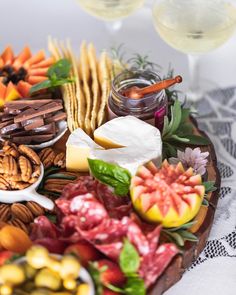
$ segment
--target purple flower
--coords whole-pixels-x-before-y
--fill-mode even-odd
[[[188,147],[182,152],[178,150],[177,153],[177,158],[172,157],[168,161],[172,164],[176,164],[180,161],[182,163],[185,169],[192,167],[195,173],[202,175],[206,174],[206,166],[208,161],[207,158],[209,156],[209,152],[201,152],[200,148],[199,147],[192,149]]]

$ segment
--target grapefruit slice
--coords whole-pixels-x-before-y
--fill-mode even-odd
[[[27,82],[23,81],[19,81],[17,85],[17,89],[18,91],[21,95],[23,97],[27,98],[29,95],[30,88],[33,87]]]
[[[38,68],[42,68],[47,67],[47,68],[54,64],[55,63],[55,59],[52,57],[49,58],[44,60],[36,64],[34,64],[30,67],[33,69]]]
[[[34,85],[44,81],[48,79],[47,78],[46,76],[29,76],[27,80],[29,84]]]
[[[196,216],[200,209],[205,192],[205,188],[202,184],[202,180],[200,175],[195,175],[192,168],[185,171],[181,163],[175,166],[170,164],[166,161],[164,161],[161,168],[159,169],[152,164],[140,167],[137,173],[137,175],[132,178],[130,192],[133,205],[137,212],[147,221],[155,223],[160,223],[165,227],[177,227],[191,220]]]
[[[14,54],[11,46],[8,46],[8,48],[7,46],[1,56],[3,60],[5,66],[6,65],[11,65],[13,62],[14,58]]]
[[[0,83],[0,99],[4,99],[5,97],[7,87],[1,82]]]
[[[5,97],[5,101],[11,101],[21,97],[20,93],[18,92],[15,85],[11,82],[9,82],[7,86]]]
[[[28,71],[28,75],[31,76],[46,76],[48,69],[46,66],[45,68],[41,68],[29,69]]]
[[[13,64],[13,67],[17,70],[24,64],[26,60],[28,60],[31,56],[31,52],[28,46],[26,46],[22,51],[16,58]]]
[[[36,64],[44,60],[45,59],[45,55],[44,50],[40,50],[37,54],[34,55],[26,61],[23,65],[24,68],[27,69],[33,65],[34,64]]]

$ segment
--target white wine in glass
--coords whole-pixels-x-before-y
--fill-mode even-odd
[[[92,15],[106,22],[107,27],[109,31],[113,32],[119,29],[121,25],[121,19],[125,18],[131,14],[143,5],[145,0],[77,0],[82,8],[87,12]]]
[[[201,54],[208,52],[220,46],[228,40],[234,33],[236,26],[236,0],[156,0],[153,9],[153,19],[156,30],[164,41],[174,48],[188,55],[190,71],[190,85],[189,98],[194,101],[198,100],[202,95],[202,90],[199,81],[198,61]]]

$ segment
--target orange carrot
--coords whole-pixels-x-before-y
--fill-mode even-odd
[[[28,46],[26,47],[22,50],[22,51],[16,58],[13,64],[13,66],[17,71],[24,63],[24,62],[30,58],[31,58],[31,52]]]
[[[36,64],[32,65],[31,69],[32,67],[32,69],[37,68],[49,67],[53,64],[55,63],[55,59],[52,57],[49,58],[40,62]]]
[[[37,84],[43,81],[47,80],[47,77],[43,76],[29,76],[27,80],[29,84],[33,85],[36,84]]]
[[[14,54],[11,46],[8,46],[8,48],[7,46],[1,56],[3,60],[5,66],[6,65],[11,65],[13,62],[14,58]]]
[[[23,65],[24,68],[27,69],[34,64],[36,64],[44,60],[45,59],[45,55],[44,50],[40,50],[37,54],[34,55],[26,61]]]

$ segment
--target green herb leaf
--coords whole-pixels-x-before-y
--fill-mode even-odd
[[[181,229],[181,230],[188,229],[193,226],[196,222],[197,221],[193,221],[186,223],[180,226],[172,228],[168,228],[168,231],[172,232],[177,231]]]
[[[47,77],[48,76],[50,80],[54,81],[60,79],[64,79],[68,78],[68,77],[70,73],[71,68],[71,64],[69,60],[65,59],[62,59],[60,60],[50,67],[47,73]]]
[[[186,138],[189,139],[189,144],[196,145],[208,145],[210,144],[210,140],[209,142],[208,138],[197,135],[187,135]]]
[[[130,240],[125,239],[123,246],[123,248],[120,254],[119,260],[119,264],[123,272],[128,275],[134,273],[135,273],[138,271],[140,264],[140,258],[138,253],[134,246],[128,241]]]
[[[205,189],[205,193],[213,192],[213,191],[217,190],[217,187],[213,186],[215,185],[215,182],[213,181],[209,181],[201,183],[204,185]]]
[[[61,79],[52,81],[52,87],[56,87],[69,83],[74,82],[74,79],[68,78],[64,79]]]
[[[176,135],[171,135],[171,138],[169,139],[183,143],[190,143],[190,142],[189,138],[179,137],[179,136],[175,134]]]
[[[33,85],[30,89],[29,93],[32,94],[39,91],[40,90],[52,87],[52,82],[50,80],[47,80],[43,81],[37,84]]]
[[[182,108],[181,120],[181,124],[182,124],[188,120],[190,116],[190,109]],[[181,127],[182,129],[182,126]]]
[[[199,241],[198,240],[198,238],[192,233],[186,230],[179,230],[178,232],[184,240],[195,242]]]
[[[169,126],[169,132],[167,133],[174,134],[179,127],[181,121],[182,115],[181,106],[179,101],[177,100],[175,100],[174,105],[171,106],[171,120]]]
[[[146,290],[144,282],[141,278],[137,277],[129,277],[126,284],[124,289],[125,293],[125,294],[130,295],[146,295]]]
[[[119,196],[125,196],[128,194],[130,185],[131,177],[131,175],[128,170],[125,169],[115,164],[108,163],[101,160],[88,159],[89,166],[92,174],[94,177],[103,183],[108,185],[114,188],[114,192]]]
[[[165,229],[165,230],[162,231],[168,235],[172,242],[173,242],[177,244],[178,246],[183,247],[184,245],[184,240],[178,232],[172,232]]]
[[[52,223],[56,224],[57,220],[57,216],[52,214],[47,214],[45,215]]]

